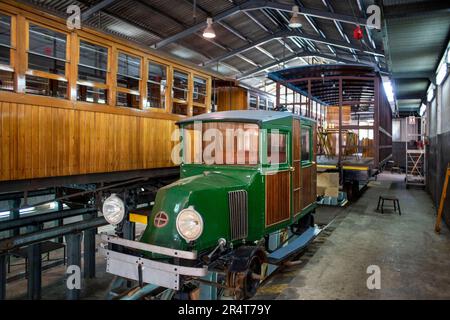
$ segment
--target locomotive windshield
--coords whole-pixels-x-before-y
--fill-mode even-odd
[[[240,165],[249,166],[259,164],[259,127],[255,124],[235,122],[195,122],[182,127],[182,161],[186,164],[228,165]]]

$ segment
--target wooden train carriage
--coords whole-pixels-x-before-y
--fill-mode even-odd
[[[135,44],[86,28],[69,31],[65,20],[39,12],[14,1],[5,1],[0,4],[0,133],[0,188],[2,192],[17,188],[32,188],[34,179],[87,175],[104,173],[172,167],[171,155],[172,143],[171,138],[176,122],[184,117],[209,112],[211,103],[211,75],[175,60],[159,56]],[[64,183],[70,183],[74,179],[65,179]]]
[[[269,93],[253,88],[251,88],[240,85],[233,81],[217,80],[219,81],[214,81],[214,88],[215,104],[217,107],[217,111],[246,110],[273,110],[275,107],[275,97]]]
[[[392,156],[392,113],[390,105],[383,89],[381,76],[373,67],[361,65],[318,65],[293,68],[270,73],[268,77],[277,83],[277,93],[290,92],[292,97],[288,97],[284,100],[294,102],[290,107],[293,112],[312,117],[318,121],[318,171],[330,171],[339,172],[340,176],[339,180],[350,198],[357,194],[367,183],[370,177],[377,173]],[[306,98],[304,104],[302,99],[296,98],[296,94]],[[280,94],[277,94],[277,104],[280,103]]]

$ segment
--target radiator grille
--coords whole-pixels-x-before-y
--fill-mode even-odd
[[[230,220],[231,236],[231,240],[237,240],[242,239],[247,237],[248,233],[248,196],[247,191],[243,190],[233,191],[229,192],[229,200]]]

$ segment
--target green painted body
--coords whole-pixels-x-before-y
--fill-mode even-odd
[[[258,241],[268,234],[284,228],[294,223],[293,206],[291,202],[291,220],[265,228],[265,173],[274,170],[267,164],[267,143],[265,134],[260,134],[260,164],[251,166],[190,164],[181,164],[180,180],[160,189],[157,194],[154,207],[147,227],[140,241],[147,243],[180,250],[194,250],[201,252],[214,248],[221,237],[230,242],[230,221],[228,199],[228,192],[236,190],[246,190],[248,194],[248,237],[244,240],[247,244]],[[202,235],[192,244],[188,244],[178,233],[176,226],[176,218],[179,212],[191,205],[203,217],[204,229]],[[292,163],[292,153],[291,146],[293,115],[279,119],[260,123],[260,131],[265,128],[269,132],[274,129],[288,133],[288,162],[277,169],[281,171],[289,170]],[[155,227],[153,223],[155,215],[162,210],[170,217],[167,225],[161,228]],[[313,203],[304,210],[301,215],[296,216],[296,220],[315,209],[316,205]],[[315,122],[302,118],[301,122],[314,128]],[[306,167],[312,163],[301,163]],[[292,197],[292,178],[291,180],[291,199]],[[240,239],[237,244],[242,243]]]

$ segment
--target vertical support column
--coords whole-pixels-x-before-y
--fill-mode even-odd
[[[7,277],[6,279],[7,271],[7,255],[5,254],[0,254],[0,301],[2,300],[6,300],[6,283]]]
[[[86,230],[84,232],[84,239],[83,243],[84,249],[83,253],[84,267],[84,278],[95,278],[96,270],[95,250],[96,244],[96,239],[95,239],[97,232],[97,228]],[[96,214],[90,214],[84,215],[84,220],[89,220],[95,218]]]
[[[342,79],[343,78],[339,77],[339,142],[338,140],[339,147],[338,160],[338,164],[339,168],[341,167],[342,149],[342,112],[343,96],[342,98],[343,86]]]
[[[129,221],[125,221],[123,227],[123,235],[124,239],[135,241],[135,223]]]
[[[96,244],[95,239],[97,232],[97,228],[92,229],[84,231],[84,243],[83,241],[84,249],[84,278],[95,278],[96,272],[95,249]]]
[[[27,246],[27,257],[28,285],[28,289],[27,294],[29,300],[41,300],[41,291],[42,271],[41,248],[41,243],[37,243]],[[34,232],[39,230],[39,227],[31,226],[29,228],[29,232]]]
[[[310,117],[311,117],[311,103],[312,99],[310,98],[312,98],[311,91],[311,81],[312,80],[308,79],[308,97],[307,112],[307,116]]]
[[[374,162],[375,167],[378,167],[379,163],[379,146],[380,130],[379,132],[380,124],[380,80],[382,80],[377,77],[374,77],[374,94],[375,98],[374,105],[374,126],[373,131],[375,141],[374,142],[374,146],[375,148],[374,152],[375,158],[375,164]]]
[[[278,81],[276,84],[276,107],[279,108],[280,106],[280,93],[281,95],[280,88],[280,84]]]
[[[57,207],[58,211],[62,211],[63,209],[63,203],[60,201],[56,202],[58,203]],[[64,224],[64,219],[58,219],[58,223],[57,221],[58,227],[62,227]],[[57,242],[62,243],[64,242],[64,240],[63,236],[59,237],[58,236]]]
[[[80,268],[81,268],[81,233],[72,233],[74,234],[69,234],[65,236],[67,245],[67,263],[68,267],[74,266]],[[80,290],[75,287],[73,288],[68,287],[66,292],[66,296],[67,300],[78,300],[80,297]],[[68,274],[68,278],[73,276],[76,274]],[[77,279],[80,281],[82,279]]]
[[[11,208],[10,213],[10,219],[15,220],[20,218],[20,211],[21,199],[19,198],[20,199],[16,199],[9,201],[9,204]],[[15,237],[19,235],[20,233],[20,228],[16,228],[10,231],[10,236]]]

